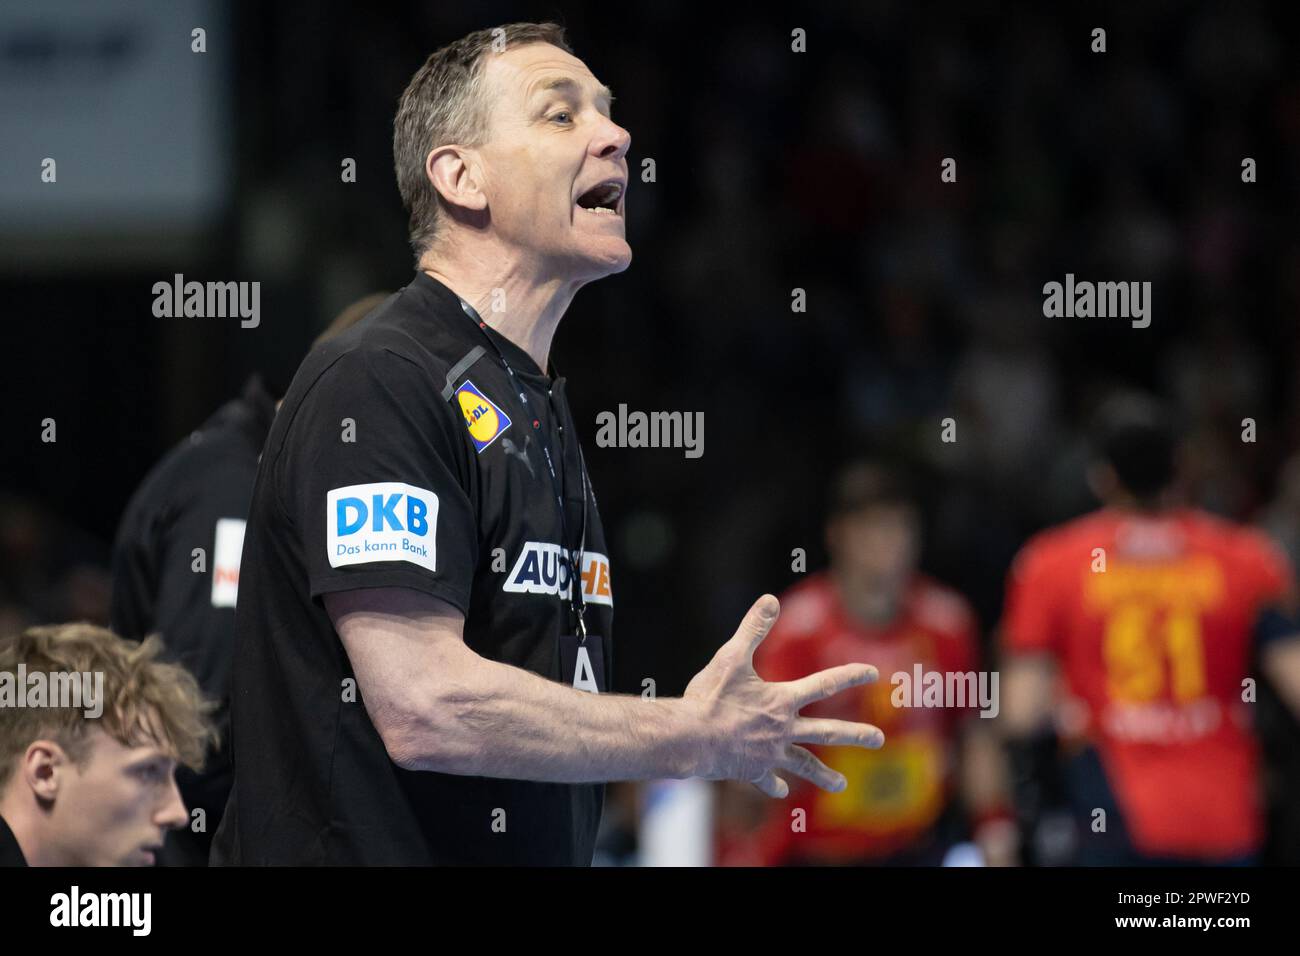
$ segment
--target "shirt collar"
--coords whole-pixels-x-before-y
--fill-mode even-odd
[[[551,386],[553,379],[542,371],[528,352],[488,325],[485,329],[488,336],[501,352],[520,379],[531,384],[545,389]],[[455,311],[452,321],[458,321],[468,334],[481,343],[482,337],[473,321],[462,309],[460,297],[447,286],[420,270],[412,285],[431,298],[439,306]]]

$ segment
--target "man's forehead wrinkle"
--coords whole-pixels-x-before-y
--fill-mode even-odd
[[[524,103],[532,103],[534,96],[544,91],[553,90],[570,91],[577,95],[582,89],[582,85],[567,77],[544,77],[536,80],[530,85],[524,97]],[[602,84],[596,88],[593,101],[607,113],[612,104],[614,98],[611,90],[606,86]]]
[[[571,77],[563,76],[544,76],[534,79],[529,85],[529,93],[561,89],[580,89],[581,85]]]
[[[595,95],[599,97],[612,98],[612,93],[606,85],[600,83],[592,73],[578,60],[578,65],[581,69],[558,60],[548,60],[515,68],[520,75],[534,74],[524,85],[525,98],[530,98],[537,92],[569,86],[580,89],[587,85],[585,81],[589,81],[595,85]]]

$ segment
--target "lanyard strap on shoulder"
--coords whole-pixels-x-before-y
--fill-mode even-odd
[[[458,296],[463,312],[478,328],[494,351],[510,379],[525,413],[524,420],[531,422],[546,464],[558,510],[562,540],[560,546],[562,555],[567,553],[570,572],[570,607],[576,618],[576,628],[580,640],[585,641],[586,631],[584,622],[585,602],[582,592],[582,567],[587,526],[588,490],[585,460],[579,445],[582,494],[582,526],[577,549],[571,551],[567,548],[570,540],[561,484],[554,464],[549,441],[523,387],[503,351],[490,335],[486,324],[470,304]],[[484,354],[482,347],[476,347],[448,372],[447,388],[442,392],[448,401],[454,393],[453,378],[457,378]]]

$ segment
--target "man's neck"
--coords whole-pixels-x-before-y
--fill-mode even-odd
[[[899,595],[888,590],[866,587],[859,582],[852,581],[845,574],[833,574],[832,579],[842,606],[850,619],[863,626],[874,628],[883,628],[888,626],[896,619],[901,602]]]
[[[450,289],[471,305],[491,328],[525,351],[543,372],[549,374],[548,361],[552,340],[561,318],[582,282],[542,275],[534,268],[530,268],[499,251],[486,255],[427,254],[421,259],[420,269]]]
[[[1129,493],[1120,491],[1108,496],[1104,503],[1111,511],[1140,517],[1151,518],[1166,517],[1177,512],[1181,503],[1176,494],[1165,492],[1147,499],[1140,499]]]

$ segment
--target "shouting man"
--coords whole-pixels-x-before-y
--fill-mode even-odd
[[[401,97],[394,132],[395,165],[418,264],[414,280],[358,326],[313,353],[299,369],[270,433],[260,464],[245,540],[233,677],[234,792],[213,847],[213,862],[243,864],[590,864],[606,781],[692,776],[750,781],[775,798],[789,791],[778,770],[835,791],[846,783],[800,743],[880,747],[882,732],[866,723],[800,717],[800,708],[877,677],[873,667],[851,663],[786,683],[764,683],[752,669],[752,654],[777,617],[777,599],[763,595],[681,699],[650,700],[611,693],[613,595],[607,545],[561,378],[550,374],[548,356],[558,323],[581,286],[629,267],[624,221],[629,134],[610,118],[611,93],[570,50],[556,25],[515,24],[472,34],[430,55]]]

